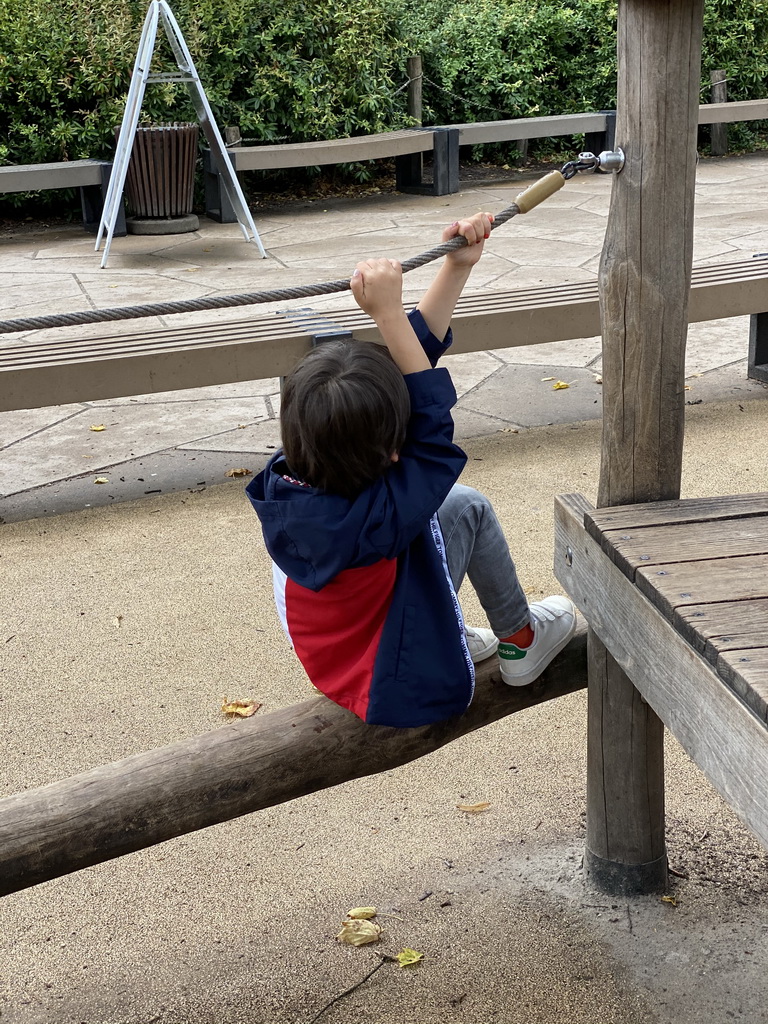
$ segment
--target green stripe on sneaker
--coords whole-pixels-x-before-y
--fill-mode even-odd
[[[513,661],[520,660],[526,657],[527,649],[521,649],[515,645],[511,644],[499,643],[498,650],[498,655],[500,659]]]

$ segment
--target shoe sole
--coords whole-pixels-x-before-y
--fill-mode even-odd
[[[498,639],[496,642],[491,644],[486,648],[485,648],[479,653],[471,654],[472,658],[473,664],[477,664],[489,658],[495,654],[498,648]]]
[[[529,685],[534,682],[545,672],[552,660],[563,650],[575,633],[577,624],[575,616],[573,624],[568,634],[554,650],[544,666],[536,670],[534,674],[529,673],[524,676],[516,677],[512,679],[505,678],[502,671],[502,681],[507,685],[515,687],[521,687]]]

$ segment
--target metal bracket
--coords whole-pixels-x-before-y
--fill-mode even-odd
[[[329,330],[313,334],[311,341],[313,348],[323,343],[339,340],[353,340],[353,334],[351,331],[337,330]]]
[[[625,164],[625,155],[622,148],[618,147],[612,151],[603,151],[597,156],[590,152],[583,152],[578,155],[578,159],[565,164],[561,172],[566,181],[572,178],[579,172],[587,172],[594,173],[599,171],[605,173],[620,173]]]

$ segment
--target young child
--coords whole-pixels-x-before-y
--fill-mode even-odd
[[[454,307],[490,233],[491,215],[483,212],[444,229],[443,242],[460,233],[469,243],[449,255],[416,309],[406,317],[402,303],[402,270],[395,260],[373,259],[357,264],[350,286],[358,305],[376,322],[385,346],[355,342],[324,342],[307,355],[286,381],[281,408],[282,448],[247,488],[272,559],[276,602],[284,629],[311,681],[319,690],[369,723],[401,727],[421,726],[464,712],[473,699],[474,664],[498,652],[502,679],[515,686],[531,684],[574,634],[576,612],[568,599],[554,596],[529,607],[496,516],[486,497],[456,483],[467,457],[453,442],[452,408],[457,397],[448,371],[435,365],[452,340],[450,322]],[[466,574],[474,587],[492,628],[467,629],[456,594]]]

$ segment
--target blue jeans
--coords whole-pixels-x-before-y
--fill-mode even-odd
[[[448,568],[457,593],[466,574],[476,592],[493,631],[500,638],[510,636],[530,622],[528,603],[518,580],[516,570],[500,525],[490,502],[484,495],[472,488],[456,483],[437,512],[445,543]]]

